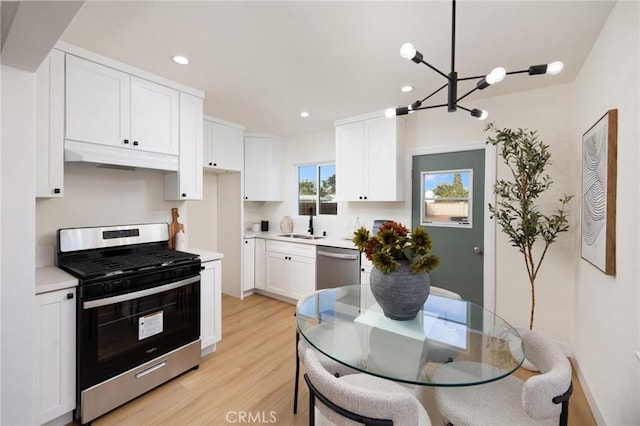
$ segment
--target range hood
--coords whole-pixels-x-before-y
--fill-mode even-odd
[[[65,140],[64,147],[64,162],[80,162],[93,163],[99,165],[112,166],[116,166],[124,168],[139,168],[156,170],[178,172],[178,156],[167,154],[156,153],[128,148],[123,148],[69,140]]]

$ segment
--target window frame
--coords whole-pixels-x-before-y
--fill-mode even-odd
[[[420,226],[424,226],[456,228],[473,228],[473,169],[448,169],[446,170],[422,171],[420,175],[421,194],[420,195],[421,200],[420,211]],[[468,197],[435,198],[427,198],[425,195],[425,175],[457,174],[457,173],[468,173],[469,177],[468,188]],[[444,221],[425,221],[425,206],[428,200],[436,200],[467,201],[467,221],[462,222]]]
[[[337,175],[337,169],[335,161],[326,161],[322,162],[301,163],[294,166],[295,183],[294,187],[295,187],[294,197],[295,211],[297,216],[308,216],[308,214],[300,214],[300,168],[305,167],[315,167],[315,177],[316,191],[317,193],[315,199],[315,216],[337,217],[338,213],[338,203],[337,199],[333,200],[336,206],[336,211],[334,214],[328,213],[321,213],[321,201],[320,186],[321,182],[320,177],[320,170],[322,167],[333,166],[335,171],[335,175]],[[337,193],[337,181],[335,192]]]

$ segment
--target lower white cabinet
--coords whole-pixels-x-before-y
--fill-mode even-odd
[[[245,238],[243,244],[243,265],[242,288],[243,292],[251,290],[255,288],[255,238]]]
[[[222,335],[221,326],[222,321],[221,308],[221,260],[213,260],[215,261],[202,262],[201,267],[201,343],[202,356],[215,350],[216,343],[221,340]]]
[[[299,299],[307,295],[315,290],[316,264],[316,258],[315,246],[310,245],[267,240],[266,245],[265,259],[266,273],[266,291],[293,299]]]
[[[37,329],[36,356],[37,363],[36,384],[37,420],[38,424],[43,424],[73,411],[75,407],[76,357],[76,288],[71,288],[62,290],[40,294],[35,297],[36,309],[36,325]]]
[[[257,289],[266,290],[266,241],[263,239],[257,238],[259,239],[255,239],[254,262],[254,287]]]
[[[361,276],[360,283],[368,285],[370,282],[370,276],[373,265],[366,257],[364,254],[361,257]]]

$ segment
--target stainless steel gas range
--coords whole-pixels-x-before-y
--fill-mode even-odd
[[[168,249],[169,226],[165,223],[135,225],[60,229],[58,233],[57,266],[79,278],[77,326],[77,401],[75,417],[83,424],[92,420],[182,373],[200,365],[200,258],[196,255]]]

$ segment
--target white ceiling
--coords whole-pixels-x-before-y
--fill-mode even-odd
[[[89,1],[83,6],[62,36],[62,40],[206,92],[204,113],[245,125],[248,132],[273,133],[284,137],[307,132],[330,129],[334,120],[398,105],[405,105],[425,96],[445,83],[445,78],[425,67],[399,57],[399,45],[410,40],[424,55],[424,59],[445,73],[450,72],[451,1],[328,2],[324,1],[252,2],[187,1],[107,2]],[[508,71],[525,69],[531,65],[563,60],[565,71],[558,76],[510,76],[500,84],[472,95],[462,105],[482,108],[481,96],[491,96],[570,82],[575,78],[615,2],[581,1],[461,1],[457,2],[456,68],[459,77],[483,75],[496,66],[504,66]],[[170,60],[176,54],[186,55],[192,63],[187,66],[177,65]],[[413,84],[417,89],[411,94],[400,93],[403,84]],[[474,83],[460,83],[459,94],[466,92]],[[312,115],[305,120],[298,116],[303,109]]]

